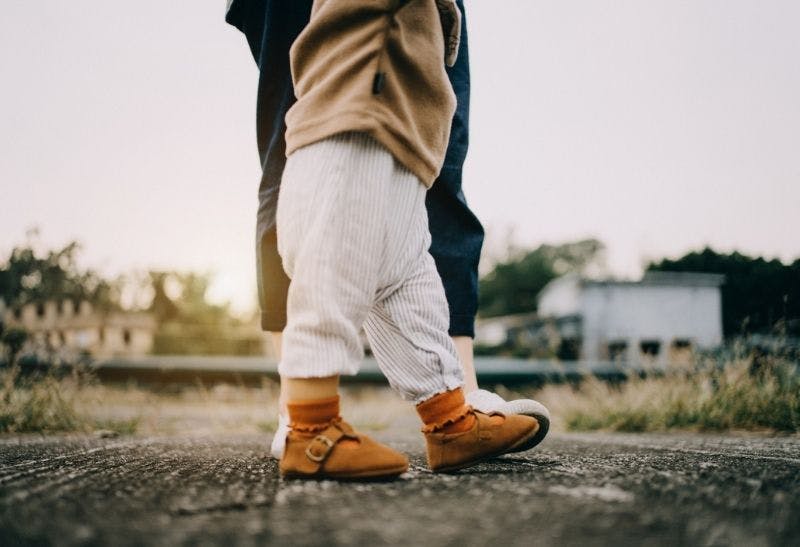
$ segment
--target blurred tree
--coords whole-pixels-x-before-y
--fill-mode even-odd
[[[13,248],[7,260],[0,263],[0,298],[8,308],[15,310],[27,304],[36,304],[50,300],[88,301],[100,312],[123,309],[130,310],[144,310],[153,313],[158,325],[154,341],[154,353],[199,354],[263,354],[260,332],[232,315],[228,304],[217,305],[208,302],[206,296],[212,277],[206,273],[158,271],[120,276],[112,281],[106,280],[93,270],[80,268],[76,262],[81,248],[77,242],[70,242],[62,248],[41,252],[37,230],[31,230],[24,244]],[[19,333],[5,331],[0,318],[0,345],[11,351],[19,339]]]
[[[497,263],[491,271],[480,280],[479,313],[483,318],[517,313],[534,312],[537,308],[536,296],[548,282],[561,275],[571,272],[585,273],[594,268],[601,268],[605,246],[595,238],[559,245],[542,245],[534,250],[515,251],[507,260]]]
[[[0,296],[9,308],[15,308],[31,303],[36,303],[54,299],[88,300],[96,307],[108,309],[117,306],[118,286],[104,279],[96,272],[90,269],[82,269],[77,266],[76,259],[80,249],[79,243],[73,241],[61,248],[43,253],[37,252],[35,238],[39,233],[32,231],[24,245],[13,248],[9,257],[0,267]]]
[[[8,366],[12,366],[16,363],[16,359],[24,344],[28,337],[28,333],[22,329],[14,328],[10,328],[0,333],[0,346],[6,350],[5,360],[0,360],[0,364],[3,363]]]
[[[151,271],[149,275],[153,290],[153,297],[150,305],[148,311],[152,312],[159,324],[169,321],[179,319],[180,311],[176,303],[167,294],[166,284],[171,274],[169,272]]]
[[[221,305],[209,303],[206,297],[211,280],[211,274],[154,271],[150,273],[154,296],[149,311],[154,314],[159,326],[155,335],[153,353],[160,354],[182,354],[205,355],[219,354],[240,355],[258,355],[263,353],[262,341],[258,331],[246,328],[245,323],[231,315],[228,303]]]
[[[229,312],[228,304],[220,305],[212,304],[207,301],[206,296],[211,280],[211,275],[206,273],[163,271],[150,271],[150,277],[153,288],[153,298],[148,311],[154,314],[156,320],[160,323],[176,322],[195,325],[218,325],[229,324],[234,321]]]
[[[800,335],[800,258],[787,266],[778,260],[766,260],[760,257],[754,258],[739,253],[721,254],[707,247],[701,251],[689,253],[675,260],[667,259],[648,265],[647,270],[717,273],[726,275],[726,281],[722,288],[723,329],[726,336],[739,334],[780,331],[784,334]]]

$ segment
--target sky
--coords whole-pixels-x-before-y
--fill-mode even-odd
[[[463,186],[470,205],[485,225],[490,256],[512,233],[515,245],[526,247],[596,236],[607,245],[610,274],[636,278],[647,260],[675,256],[706,246],[791,261],[800,255],[800,3],[793,0],[627,0],[603,1],[466,0],[472,81],[471,139]],[[38,226],[43,245],[53,247],[77,238],[84,246],[81,263],[109,275],[152,268],[213,271],[212,300],[230,300],[240,312],[255,306],[255,214],[260,167],[255,142],[256,67],[240,32],[224,23],[224,0],[142,0],[124,3],[95,0],[5,0],[0,31],[0,257],[25,240],[26,230]]]

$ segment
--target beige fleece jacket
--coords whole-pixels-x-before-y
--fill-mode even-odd
[[[299,148],[341,132],[362,131],[369,134],[389,150],[396,159],[430,187],[440,171],[446,150],[455,103],[455,96],[445,71],[445,51],[450,65],[454,60],[461,22],[446,7],[455,7],[453,0],[315,0],[309,23],[292,46],[290,54],[292,74],[297,102],[286,115],[287,156]]]

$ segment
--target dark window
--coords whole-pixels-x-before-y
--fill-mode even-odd
[[[43,302],[39,302],[36,306],[36,313],[38,317],[44,317],[45,313],[45,305]]]
[[[16,320],[21,320],[22,314],[22,309],[20,308],[15,308],[13,311],[13,315]]]
[[[559,360],[571,361],[578,360],[580,351],[580,340],[576,338],[562,338],[560,342],[556,353]]]
[[[688,339],[684,339],[680,338],[682,339],[677,339],[673,340],[671,346],[675,349],[687,349],[691,348],[691,341]]]
[[[642,354],[646,356],[652,356],[654,357],[658,355],[660,351],[660,347],[661,343],[657,340],[642,340],[640,343],[640,349]]]
[[[608,352],[609,360],[614,361],[625,361],[627,358],[627,348],[628,346],[627,341],[621,340],[616,340],[608,343]]]
[[[129,330],[125,329],[124,331],[123,329],[123,341],[125,345],[129,345],[131,342],[131,334]]]

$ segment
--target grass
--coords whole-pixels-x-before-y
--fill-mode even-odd
[[[728,363],[723,367],[711,367],[701,372],[676,371],[662,376],[634,377],[621,384],[611,384],[589,377],[576,386],[562,385],[547,386],[534,395],[550,408],[560,428],[572,431],[602,430],[628,432],[646,432],[676,430],[715,431],[741,430],[794,433],[800,432],[800,375],[796,365],[783,362],[766,363],[756,370],[749,360]]]
[[[80,402],[90,388],[91,378],[77,374],[62,378],[51,374],[21,375],[19,368],[13,367],[0,371],[0,433],[34,433],[97,432],[109,435],[128,435],[136,432],[139,424],[139,417],[121,419],[100,418],[81,411]]]
[[[76,411],[73,400],[74,389],[65,382],[49,376],[35,379],[20,378],[17,368],[2,372],[0,379],[0,427],[0,432],[15,433],[75,431],[83,428],[87,425],[85,421]]]
[[[800,433],[800,375],[795,364],[768,362],[756,370],[749,360],[726,363],[725,367],[707,366],[703,371],[675,370],[662,376],[632,377],[623,383],[611,384],[589,376],[576,385],[549,385],[535,391],[522,390],[518,393],[498,388],[505,398],[533,396],[551,409],[554,430],[646,432],[679,430],[710,431],[738,430]],[[0,434],[43,433],[93,433],[100,436],[190,434],[194,435],[237,434],[270,434],[276,429],[278,391],[276,383],[267,381],[260,387],[221,385],[207,387],[201,384],[167,392],[144,389],[135,385],[101,385],[89,376],[75,374],[61,378],[52,375],[22,376],[14,368],[0,370]],[[357,427],[367,431],[378,431],[389,428],[416,431],[420,428],[412,406],[382,387],[344,386],[341,412]]]

